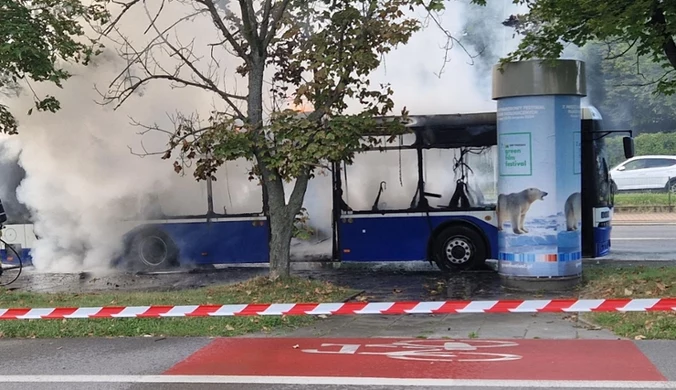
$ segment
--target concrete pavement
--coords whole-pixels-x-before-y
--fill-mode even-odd
[[[607,258],[618,260],[676,260],[676,226],[670,225],[643,225],[641,226],[633,225],[622,226],[614,226],[611,238],[611,253]]]
[[[613,213],[613,226],[640,224],[669,224],[673,225],[676,224],[676,212],[650,213],[640,213],[625,212],[621,213]]]
[[[535,315],[527,313],[496,314],[414,315],[381,315],[337,316],[320,321],[308,327],[288,332],[275,332],[267,334],[255,334],[248,337],[403,337],[436,339],[441,338],[521,339],[618,339],[618,337],[608,330],[595,328],[577,320],[577,316],[544,313]]]

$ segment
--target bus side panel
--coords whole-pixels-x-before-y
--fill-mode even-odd
[[[0,250],[0,264],[10,266],[19,265],[19,259],[16,258],[15,252],[9,249],[4,248]],[[32,266],[32,261],[31,252],[29,248],[22,248],[18,253],[21,258],[21,264],[24,266]]]
[[[3,227],[2,234],[2,238],[5,242],[13,247],[15,251],[10,250],[4,243],[0,243],[0,263],[11,266],[20,264],[16,256],[17,254],[21,257],[21,261],[24,266],[28,266],[32,265],[32,261],[30,249],[35,239],[32,225],[26,224],[18,224],[14,225],[7,225]]]
[[[429,218],[425,216],[415,216],[375,215],[371,216],[361,215],[355,218],[348,216],[342,216],[339,226],[341,261],[379,262],[392,261],[418,261],[427,259],[427,246],[432,232],[441,224],[455,220],[461,220],[472,223],[482,231],[487,239],[491,248],[488,254],[488,258],[497,258],[497,228],[477,218],[460,214],[456,216],[436,216],[431,213]]]
[[[339,225],[340,233],[340,255],[342,261],[409,261],[422,260],[426,258],[426,252],[427,240],[431,231],[426,217],[398,217],[374,215],[369,217],[361,216],[357,218],[342,218]]]
[[[227,264],[250,263],[269,263],[269,226],[267,221],[261,220],[244,220],[214,222],[168,223],[157,225],[163,230],[169,234],[179,248],[179,259],[182,264]]]

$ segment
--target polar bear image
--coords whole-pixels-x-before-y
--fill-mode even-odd
[[[509,218],[514,233],[519,234],[528,233],[524,226],[525,218],[526,214],[534,202],[538,200],[543,200],[549,194],[537,188],[528,188],[516,193],[504,194],[499,194],[498,199],[497,211],[498,221],[498,230],[502,231],[503,223]]]
[[[566,227],[567,231],[573,231],[578,229],[578,223],[581,218],[581,196],[580,192],[573,192],[567,199],[564,206],[564,213],[566,221]]]

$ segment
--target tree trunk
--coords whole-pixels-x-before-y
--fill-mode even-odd
[[[293,217],[286,216],[286,206],[281,210],[276,210],[270,209],[270,233],[269,248],[270,268],[269,275],[271,279],[286,278],[290,276],[290,242],[292,238],[293,228]]]
[[[270,268],[270,278],[274,280],[278,278],[286,278],[290,276],[290,244],[292,237],[295,218],[302,206],[304,196],[306,192],[309,179],[309,172],[298,177],[296,181],[288,203],[286,205],[282,181],[278,177],[269,181],[268,192],[268,199],[270,218],[270,237],[269,246]]]
[[[270,238],[269,243],[270,275],[271,279],[286,278],[290,275],[290,242],[292,237],[295,218],[302,206],[309,179],[309,170],[297,178],[288,204],[286,204],[283,182],[277,173],[270,170],[256,152],[256,159],[262,178],[262,183],[267,195],[267,207],[270,218]],[[252,54],[251,67],[248,77],[248,86],[247,113],[250,124],[255,131],[261,131],[263,124],[263,112],[262,97],[263,79],[265,67],[264,58]]]

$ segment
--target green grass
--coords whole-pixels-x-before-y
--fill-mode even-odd
[[[169,292],[110,292],[79,294],[51,294],[0,290],[0,308],[34,307],[136,306],[169,304],[174,305],[265,303],[324,302],[340,302],[357,292],[328,283],[297,278],[284,281],[271,281],[266,278],[259,277],[239,284]],[[135,336],[233,336],[262,331],[268,332],[276,328],[292,328],[310,324],[316,318],[308,316],[248,317],[141,318],[45,320],[14,320],[0,321],[0,337],[48,338],[101,336],[106,337]]]
[[[653,298],[676,297],[676,267],[590,267],[585,270],[585,283],[580,295],[581,298]],[[638,339],[659,339],[676,340],[676,312],[657,312],[653,313],[639,312],[632,313],[585,313],[584,317],[601,326],[606,328],[623,337]]]
[[[671,201],[668,193],[621,193],[615,195],[615,205],[623,207],[630,206],[666,206],[676,204],[676,194],[671,193]]]

